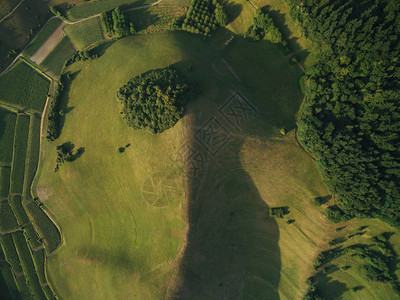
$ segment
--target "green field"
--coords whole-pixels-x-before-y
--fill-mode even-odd
[[[26,115],[18,115],[16,124],[14,142],[13,159],[12,163],[11,176],[11,183],[10,192],[17,194],[22,194],[23,190],[24,177],[26,160],[27,154],[28,141],[30,125],[30,117]]]
[[[55,76],[59,76],[60,75],[65,62],[75,51],[68,37],[65,37],[45,59],[40,65],[46,70],[44,71],[49,72]]]
[[[30,222],[25,210],[22,205],[22,197],[18,195],[12,195],[14,196],[10,196],[9,201],[10,206],[12,209],[14,213],[16,220],[17,218],[18,223],[21,227],[26,225],[30,224]]]
[[[5,198],[8,196],[9,192],[10,184],[11,168],[7,166],[8,167],[0,167],[0,200],[1,198]]]
[[[19,229],[19,226],[11,208],[7,200],[4,200],[0,202],[0,232],[5,233],[3,232],[8,232],[13,231]]]
[[[29,56],[32,56],[40,47],[46,40],[62,22],[58,19],[54,18],[49,21],[41,30],[27,47],[24,53]]]
[[[12,234],[9,234],[5,235],[0,235],[0,241],[3,252],[7,261],[11,266],[12,270],[14,274],[20,274],[23,272],[19,259],[18,254],[14,245]]]
[[[11,165],[12,159],[13,145],[15,129],[16,120],[17,116],[16,114],[0,108],[0,147],[2,150],[0,153],[0,162]]]
[[[77,49],[81,50],[97,42],[104,40],[104,36],[103,36],[99,18],[93,18],[86,21],[75,24],[67,25],[64,29],[65,32]]]
[[[224,45],[233,34],[222,30],[206,44],[195,36],[180,32],[128,37],[113,44],[101,58],[92,61],[74,64],[69,71],[80,73],[72,82],[67,104],[74,107],[66,119],[59,143],[71,142],[77,147],[85,147],[85,153],[75,162],[62,166],[59,172],[54,173],[55,152],[52,144],[43,144],[44,153],[35,192],[53,215],[63,234],[65,244],[48,259],[48,277],[57,295],[62,298],[106,299],[111,298],[159,298],[181,292],[180,287],[184,282],[191,295],[207,298],[221,280],[227,280],[226,285],[232,286],[231,280],[244,280],[236,285],[246,287],[238,292],[244,298],[254,296],[302,295],[305,291],[305,281],[311,271],[313,256],[328,237],[324,233],[333,226],[326,221],[311,217],[320,215],[322,211],[311,204],[311,198],[327,194],[312,160],[296,145],[292,134],[280,138],[279,130],[282,126],[293,127],[296,112],[303,98],[297,84],[301,71],[290,64],[277,47],[268,42],[250,43],[237,36],[232,47],[225,49]],[[173,128],[159,135],[151,135],[128,128],[120,117],[115,91],[130,78],[152,69],[162,68],[172,64],[202,88],[202,96],[188,106],[188,115]],[[232,140],[208,168],[201,171],[203,187],[188,179],[189,203],[193,203],[197,197],[204,202],[200,207],[185,202],[184,161],[177,159],[182,145],[192,145],[197,130],[214,114],[232,135]],[[233,91],[239,91],[257,107],[258,117],[251,119],[239,133],[218,112]],[[268,205],[290,205],[295,223],[291,224],[266,217]],[[160,181],[174,188],[158,200],[152,191]],[[188,220],[198,230],[188,237],[188,250],[184,248]],[[249,274],[247,279],[228,278],[236,268]],[[232,251],[224,242],[224,236],[230,236],[230,244],[238,244],[241,251]],[[201,268],[197,268],[192,252],[205,260]],[[254,276],[271,283],[267,287],[251,280]],[[118,154],[116,150],[127,143],[133,144],[122,154]],[[200,145],[195,146],[203,155],[207,155]],[[231,218],[232,229],[224,222]],[[187,73],[188,65],[192,66],[193,72]],[[292,250],[296,245],[299,249],[295,255]],[[297,255],[305,258],[295,262]],[[100,292],[96,287],[99,283],[102,287]],[[107,74],[114,74],[112,81]]]
[[[45,104],[47,92],[48,92],[50,83],[48,79],[44,77],[26,63],[22,61],[11,68],[7,73],[0,77],[0,101],[21,108],[34,110],[40,112],[43,110]]]
[[[101,14],[102,12],[110,10],[122,5],[129,5],[133,7],[137,5],[138,6],[149,4],[155,2],[155,0],[100,0],[88,3],[79,5],[74,7],[67,12],[68,17],[73,20],[85,18],[97,14]]]
[[[4,299],[18,299],[19,295],[18,288],[17,288],[13,274],[12,274],[10,266],[3,263],[0,267],[0,296],[1,294]],[[1,251],[0,258],[4,260],[4,255],[1,250],[1,247],[0,249],[0,253]]]

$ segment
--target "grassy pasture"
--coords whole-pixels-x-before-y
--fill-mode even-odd
[[[104,40],[104,36],[103,36],[101,27],[99,17],[93,18],[86,21],[75,24],[68,25],[64,27],[64,31],[78,50],[82,50],[87,47],[97,42]]]
[[[8,196],[9,192],[10,184],[11,168],[9,167],[0,167],[0,200],[1,198],[5,198]]]
[[[197,37],[182,32],[174,33],[167,32],[129,37],[116,42],[99,59],[72,65],[70,71],[79,73],[73,81],[66,102],[75,109],[66,118],[59,143],[71,141],[78,147],[86,147],[83,156],[54,174],[55,151],[53,145],[45,143],[43,147],[44,154],[35,191],[61,228],[66,243],[48,259],[48,277],[58,296],[68,299],[72,295],[86,299],[127,298],[158,298],[180,292],[178,282],[185,283],[191,294],[207,298],[224,277],[231,287],[228,274],[235,273],[232,268],[251,273],[239,294],[244,297],[273,295],[285,298],[299,296],[305,291],[305,280],[309,275],[313,258],[329,239],[325,232],[332,226],[324,220],[319,221],[321,211],[310,204],[313,196],[325,196],[326,192],[311,159],[295,144],[292,134],[280,139],[279,130],[281,126],[293,127],[296,112],[303,98],[296,83],[301,73],[295,66],[291,66],[277,47],[268,42],[250,43],[237,36],[233,45],[224,49],[224,44],[232,33],[221,31],[206,44]],[[201,97],[189,105],[187,116],[174,127],[162,134],[154,136],[127,128],[120,116],[114,92],[130,78],[152,69],[165,67],[171,63],[191,80],[199,84],[203,92]],[[207,262],[196,268],[189,250],[182,252],[186,234],[183,162],[174,158],[184,143],[191,145],[196,131],[225,103],[232,91],[239,89],[257,107],[260,117],[252,120],[242,133],[238,133],[219,115],[220,120],[234,138],[228,149],[204,175],[204,188],[194,183],[188,187],[190,204],[198,197],[203,200],[201,208],[190,206],[192,222],[196,222],[198,240],[191,236],[188,242],[198,257],[205,257]],[[168,170],[174,170],[175,183],[181,192],[175,192],[172,204],[161,208],[149,206],[147,193],[153,183],[169,179]],[[291,225],[265,217],[268,205],[291,205],[295,206],[291,213],[297,221]],[[226,248],[223,237],[231,237],[233,244],[240,243],[244,250],[233,251]],[[292,270],[293,262],[297,256],[294,250],[299,243],[305,258],[297,263],[298,271]],[[250,279],[256,276],[271,283],[268,287]],[[133,144],[122,154],[117,154],[117,148],[128,143]],[[254,170],[251,164],[260,155],[257,161],[260,166]],[[281,227],[288,230],[288,234],[279,233]],[[192,65],[194,71],[187,73],[188,65]],[[231,217],[232,226],[223,223]],[[98,284],[102,285],[102,292],[95,289]],[[248,215],[242,215],[239,211],[249,211]],[[114,74],[112,82],[108,77],[110,73]],[[269,249],[263,253],[256,249]],[[281,167],[288,160],[287,166]]]
[[[10,196],[9,201],[10,206],[20,226],[24,226],[30,224],[30,221],[22,205],[22,197],[18,195],[12,195],[14,196]]]
[[[19,229],[19,226],[11,208],[9,204],[6,200],[4,200],[0,202],[0,231],[4,233],[5,232],[7,232]]]
[[[126,5],[139,6],[149,4],[156,2],[153,0],[101,0],[79,5],[72,8],[67,12],[68,17],[73,20],[85,18],[93,15],[102,13],[102,12],[110,10],[122,5]]]
[[[54,49],[45,59],[41,64],[41,65],[46,71],[50,72],[55,76],[59,76],[65,62],[75,51],[68,37],[64,37],[58,45]]]
[[[46,40],[62,22],[61,20],[54,18],[49,21],[40,31],[26,48],[24,52],[25,55],[31,56],[39,49]]]
[[[16,114],[8,111],[9,110],[0,109],[0,147],[3,151],[0,151],[0,162],[10,165],[12,161],[13,143],[14,139],[15,127],[17,116]]]
[[[25,167],[27,153],[28,141],[30,125],[30,117],[25,115],[18,115],[16,124],[14,142],[13,159],[11,173],[11,183],[10,192],[17,194],[22,194],[23,190]]]
[[[48,79],[44,77],[26,63],[22,61],[18,63],[7,72],[7,73],[0,77],[0,101],[4,102],[22,109],[32,109],[38,112],[42,111],[44,107],[46,98],[50,83]]]
[[[22,232],[17,232],[12,234],[13,240],[20,259],[21,265],[28,282],[29,288],[31,292],[35,299],[46,299],[46,298],[43,292],[37,276],[35,267],[32,258],[32,254]]]

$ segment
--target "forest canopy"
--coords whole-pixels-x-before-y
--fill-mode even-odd
[[[172,67],[161,69],[153,70],[133,78],[118,90],[117,95],[123,106],[122,110],[122,114],[128,125],[135,129],[148,128],[154,133],[162,132],[174,126],[177,122],[183,116],[185,104],[197,94],[196,88],[187,81]]]
[[[372,0],[355,1],[343,0],[328,1],[312,0],[301,1],[295,0],[287,0],[290,7],[290,14],[304,36],[318,43],[320,48],[316,56],[316,63],[308,70],[301,83],[307,100],[302,108],[302,116],[298,124],[298,139],[316,160],[319,170],[331,193],[336,194],[338,202],[338,208],[342,210],[344,219],[355,217],[377,217],[396,226],[400,226],[400,104],[400,2],[395,0],[380,1]]]

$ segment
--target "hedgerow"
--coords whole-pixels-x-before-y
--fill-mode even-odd
[[[174,126],[179,119],[183,116],[184,107],[188,100],[194,96],[195,91],[190,85],[175,69],[169,67],[164,69],[153,70],[141,75],[134,77],[118,90],[117,95],[123,106],[121,113],[128,125],[135,129],[148,128],[151,132],[156,133],[162,132]]]

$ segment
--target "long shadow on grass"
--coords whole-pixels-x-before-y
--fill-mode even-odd
[[[59,111],[60,115],[59,126],[59,135],[61,135],[62,131],[65,121],[66,115],[71,112],[74,108],[73,106],[68,107],[69,94],[71,85],[73,81],[77,76],[80,72],[81,71],[77,71],[73,73],[68,73],[63,75],[63,82],[64,88],[62,92],[61,100],[59,104]]]
[[[256,43],[248,42],[239,36],[235,36],[235,43],[219,53],[214,50],[215,42],[220,40],[220,36],[201,46],[194,44],[191,50],[183,32],[174,42],[195,56],[193,60],[178,63],[173,66],[180,70],[185,70],[189,64],[193,66],[193,72],[187,75],[195,80],[208,95],[203,95],[204,104],[196,103],[188,106],[186,127],[188,139],[185,147],[188,209],[188,223],[187,244],[181,260],[180,270],[181,282],[172,298],[177,299],[279,299],[278,288],[280,280],[281,262],[279,244],[279,228],[275,219],[268,216],[268,207],[259,193],[256,185],[241,164],[242,145],[249,136],[265,140],[270,139],[271,125],[294,124],[294,117],[300,105],[302,96],[299,91],[282,96],[282,92],[293,86],[293,81],[298,79],[295,71],[286,65],[285,56],[277,56],[276,46],[267,41]],[[230,101],[231,97],[236,91],[249,100]],[[208,98],[217,96],[209,91],[214,89],[219,89],[219,99]],[[241,116],[240,124],[236,123],[233,113]],[[283,61],[278,64],[272,61],[278,57]],[[257,51],[259,60],[251,59]],[[197,53],[211,53],[202,57]],[[257,116],[251,119],[255,109]],[[240,103],[246,107],[243,112]],[[253,104],[253,110],[249,108]]]

